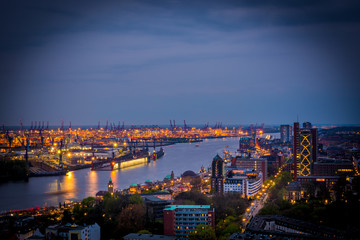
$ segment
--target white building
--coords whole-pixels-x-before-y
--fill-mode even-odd
[[[230,176],[226,178],[224,185],[224,192],[237,192],[241,193],[244,197],[250,197],[255,195],[261,190],[263,182],[262,173],[263,172],[257,172],[245,170],[231,170]]]
[[[57,239],[70,240],[74,239],[81,240],[100,240],[100,228],[99,226],[96,222],[95,224],[86,226],[81,226],[73,224],[73,225],[69,224],[63,225],[57,225],[49,226],[46,230],[46,239]]]

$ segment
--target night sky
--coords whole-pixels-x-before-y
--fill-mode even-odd
[[[26,126],[32,121],[50,121],[50,125],[60,125],[60,118],[75,125],[96,125],[99,120],[104,124],[107,118],[112,122],[124,121],[128,124],[167,124],[171,118],[179,123],[186,119],[189,124],[221,121],[225,124],[240,124],[259,123],[274,124],[291,123],[297,120],[321,124],[360,124],[360,1],[156,1],[44,1],[34,0],[20,1],[12,0],[0,2],[0,53],[1,107],[0,124],[18,125],[21,118]]]

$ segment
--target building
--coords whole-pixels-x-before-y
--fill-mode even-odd
[[[252,138],[246,137],[240,137],[239,142],[239,147],[238,151],[241,152],[247,152],[250,147],[251,139]]]
[[[286,188],[286,192],[283,197],[284,200],[287,200],[291,202],[292,203],[294,203],[299,200],[303,198],[304,193],[302,190],[300,182],[291,181]]]
[[[238,170],[233,170],[229,171],[228,177],[226,179],[224,185],[224,192],[237,192],[243,195],[243,197],[251,197],[257,194],[262,188],[263,180],[262,176],[262,172],[256,172],[251,169],[242,169],[244,170],[236,169]]]
[[[290,126],[288,125],[280,125],[280,139],[282,143],[285,143],[290,142]]]
[[[110,178],[108,184],[108,191],[112,196],[114,193],[114,187],[111,177]]]
[[[318,143],[317,138],[318,138],[317,129],[311,127],[311,123],[304,123],[304,126],[311,128],[299,128],[299,123],[295,121],[294,126],[293,142],[294,174],[294,180],[296,180],[297,176],[311,176],[311,166],[314,161],[315,163],[317,158],[318,146],[317,148]]]
[[[99,226],[96,222],[95,224],[86,226],[82,226],[73,224],[59,225],[55,225],[47,227],[45,235],[48,240],[54,239],[71,240],[75,239],[78,240],[100,240],[100,228]]]
[[[178,239],[187,239],[191,231],[194,231],[198,225],[203,224],[211,226],[213,228],[215,228],[215,210],[209,205],[168,205],[164,210],[164,235],[174,236]]]
[[[298,178],[297,176],[297,181],[301,183],[301,184],[309,182],[324,182],[326,186],[327,187],[329,188],[335,185],[339,179],[341,177],[337,176],[299,176]]]
[[[233,158],[231,163],[231,167],[237,169],[252,169],[255,171],[261,171],[262,173],[263,183],[267,178],[267,173],[268,175],[267,166],[267,159],[265,158],[253,158],[237,156]]]
[[[114,193],[114,187],[111,177],[110,178],[107,186],[108,188],[107,192],[102,190],[97,192],[95,196],[98,201],[102,201],[104,198],[105,194],[110,193],[112,197]]]
[[[303,128],[306,129],[311,129],[312,128],[312,124],[309,122],[304,122],[303,124]]]
[[[135,233],[131,233],[123,237],[124,240],[174,240],[175,238],[171,236],[158,235],[154,234],[147,234]]]
[[[353,164],[351,160],[343,159],[320,158],[319,158],[316,162],[313,163],[313,176],[342,176],[340,175],[353,176],[355,173]]]
[[[280,151],[277,149],[272,149],[269,156],[267,156],[267,162],[268,166],[272,166],[273,167],[272,169],[273,171],[277,171],[284,163],[285,162],[285,158],[284,153]],[[270,173],[268,174],[273,174],[274,172]]]
[[[186,184],[190,184],[197,179],[201,179],[200,178],[199,174],[197,174],[194,172],[190,170],[188,170],[184,172],[181,176],[181,182]]]
[[[300,130],[299,126],[299,122],[294,122],[293,129],[293,177],[295,181],[296,181],[298,170],[297,171],[298,166],[297,166],[300,161],[300,157],[299,140],[299,130]]]
[[[145,193],[140,195],[144,200],[146,212],[147,217],[152,220],[161,219],[163,219],[163,211],[166,206],[172,204],[173,201],[172,196],[169,192],[159,192],[157,193]]]
[[[246,229],[245,233],[256,234],[260,234],[264,237],[273,237],[273,239],[289,239],[300,240],[309,239],[313,240],[318,239],[346,239],[346,233],[342,231],[322,226],[312,223],[298,220],[281,216],[272,216],[255,216],[248,225]]]
[[[212,167],[211,186],[211,191],[214,193],[222,194],[224,193],[224,189],[225,171],[225,165],[223,159],[217,154],[214,158],[212,162]]]

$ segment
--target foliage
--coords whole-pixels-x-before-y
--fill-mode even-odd
[[[190,191],[181,193],[175,197],[175,204],[181,205],[182,204],[187,204],[191,205],[195,204],[200,205],[205,205],[209,204],[209,200],[207,196],[198,191],[192,190]]]
[[[240,222],[240,218],[239,218],[232,216],[227,216],[223,221],[219,221],[216,226],[216,235],[221,237],[222,236],[229,236],[233,233],[241,231]]]
[[[117,219],[118,222],[117,229],[122,231],[126,233],[137,232],[143,229],[145,221],[145,215],[146,213],[144,207],[140,204],[129,204],[128,206],[124,208],[118,216]]]
[[[197,226],[196,229],[189,234],[189,239],[192,240],[216,240],[216,237],[214,229],[211,226],[207,225],[201,224]]]
[[[142,204],[140,205],[144,204],[144,201],[142,197],[138,194],[133,194],[135,195],[130,196],[129,200],[131,204]]]
[[[85,207],[94,207],[96,203],[96,199],[93,197],[86,197],[88,198],[84,198],[81,203],[83,203],[81,204]]]
[[[241,194],[237,193],[227,193],[223,195],[216,195],[211,199],[212,203],[212,205],[216,210],[216,223],[223,220],[227,217],[229,216],[233,216],[237,218],[244,213],[246,209],[249,205],[249,201],[248,200],[241,197]]]
[[[280,179],[277,185],[271,189],[271,194],[270,199],[259,212],[259,215],[280,215],[296,219],[307,221],[345,231],[349,234],[349,238],[360,235],[360,221],[352,221],[360,215],[360,205],[358,204],[360,199],[359,193],[360,187],[360,176],[353,177],[352,183],[341,177],[333,189],[336,200],[327,204],[326,200],[330,201],[330,192],[320,183],[309,183],[305,184],[305,191],[306,199],[299,201],[292,205],[288,201],[282,200],[282,192],[284,188],[285,180]]]

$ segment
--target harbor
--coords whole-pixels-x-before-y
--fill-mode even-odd
[[[5,184],[0,184],[0,191],[7,193],[0,199],[0,211],[7,211],[11,209],[21,209],[46,206],[57,206],[59,202],[63,202],[71,200],[80,200],[89,196],[94,196],[100,190],[105,188],[110,176],[116,189],[121,189],[128,188],[132,183],[141,184],[149,179],[154,182],[158,180],[161,181],[173,171],[177,178],[185,171],[190,170],[197,172],[203,165],[207,168],[210,164],[212,159],[217,153],[221,154],[225,148],[231,151],[235,151],[238,147],[238,138],[224,138],[206,139],[197,146],[193,143],[180,143],[164,147],[164,157],[146,164],[142,164],[112,171],[93,171],[89,168],[82,169],[75,171],[69,171],[67,175],[59,176],[50,176],[43,178],[29,178],[28,182],[19,181],[15,182],[9,182]]]

